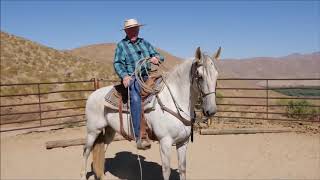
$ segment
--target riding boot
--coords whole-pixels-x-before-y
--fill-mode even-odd
[[[150,142],[147,141],[147,140],[139,138],[137,142],[137,148],[143,150],[145,150],[151,148],[151,146]]]

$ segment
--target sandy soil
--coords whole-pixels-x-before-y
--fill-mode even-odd
[[[292,133],[282,133],[280,134],[231,135],[208,136],[198,135],[195,136],[195,142],[189,144],[187,159],[187,179],[320,179],[320,134]],[[84,137],[85,132],[84,127],[76,127],[44,132],[35,132],[27,134],[13,135],[1,133],[1,179],[79,179],[82,162],[82,147],[80,146],[47,150],[45,147],[45,142],[55,140],[71,139]],[[133,143],[125,141],[118,141],[111,144],[106,154],[106,174],[107,178],[118,179],[139,179],[139,171],[137,159],[137,151]],[[138,151],[142,158],[143,175],[144,179],[161,179],[161,164],[159,150],[159,144],[154,142],[151,149],[146,151]],[[173,146],[171,163],[172,165],[171,178],[174,179],[178,178],[177,165],[177,155]],[[93,180],[93,175],[89,171],[88,176]]]

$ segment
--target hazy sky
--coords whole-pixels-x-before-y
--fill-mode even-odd
[[[184,1],[180,0],[171,1],[167,0],[149,2],[145,0],[133,2],[129,1],[115,1],[107,2],[100,0],[92,1],[78,0],[33,1],[1,0],[1,30],[16,35],[24,37],[56,49],[70,49],[91,44],[111,42],[117,42],[123,38],[125,33],[120,30],[126,18],[136,18],[142,23],[147,25],[141,29],[140,36],[146,39],[156,46],[180,57],[190,57],[194,55],[195,48],[199,46],[209,53],[213,53],[218,46],[223,46],[222,58],[238,58],[262,56],[283,56],[293,53],[308,53],[320,50],[320,1],[312,1],[308,0],[302,1],[277,1],[273,0],[269,1]]]

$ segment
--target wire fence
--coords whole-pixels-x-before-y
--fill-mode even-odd
[[[291,121],[320,122],[320,86],[320,79],[229,79],[226,78],[218,80],[216,98],[218,107],[218,111],[214,118],[223,119],[246,119],[257,120],[280,121]],[[0,109],[1,125],[0,132],[14,131],[19,130],[55,126],[71,126],[80,124],[85,122],[84,110],[85,106],[85,102],[89,94],[98,88],[113,84],[118,80],[110,79],[107,80],[94,78],[86,81],[74,81],[18,84],[1,84],[1,102]]]

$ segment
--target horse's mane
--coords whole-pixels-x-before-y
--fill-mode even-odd
[[[190,59],[185,59],[183,63],[179,64],[173,68],[173,69],[169,71],[168,75],[171,76],[173,76],[179,78],[183,76],[186,76],[185,72],[187,68],[189,72],[190,71],[192,64],[194,60],[194,58],[188,58]],[[189,76],[189,73],[188,74]]]
[[[195,59],[193,56],[192,58],[188,58],[184,60],[185,61],[178,65],[168,72],[168,76],[167,76],[169,81],[173,81],[176,79],[182,79],[186,77],[186,76],[190,76],[188,77],[191,78],[193,69],[192,67],[195,60]],[[215,60],[213,60],[211,56],[204,52],[202,52],[201,55],[201,60],[204,65],[205,70],[208,71],[209,66],[207,66],[207,63],[212,63],[215,69],[217,70],[217,66],[215,62]]]
[[[176,74],[178,77],[182,75],[187,75],[185,74],[181,74],[184,73],[186,67],[184,66],[189,66],[190,68],[188,69],[191,69],[191,66],[195,59],[193,56],[192,58],[188,58],[182,61],[184,61],[184,62],[178,65],[171,70],[170,69],[169,74]],[[204,58],[201,58],[205,60],[207,59],[211,59],[211,58],[208,54],[204,52],[203,54],[202,52],[202,57]],[[217,67],[214,61],[212,61],[214,66],[215,66],[215,69],[217,69]]]

